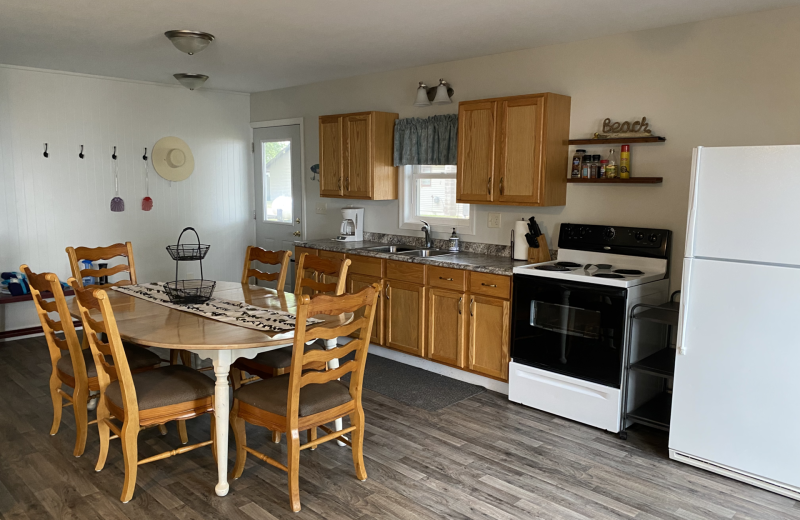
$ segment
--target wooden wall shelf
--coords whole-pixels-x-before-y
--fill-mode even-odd
[[[604,179],[580,178],[568,178],[566,183],[587,184],[657,184],[663,182],[663,177],[632,177],[627,179],[615,178],[610,179],[602,178]]]
[[[665,142],[667,137],[659,136],[653,136],[651,137],[625,138],[593,139],[594,138],[585,139],[569,139],[569,145],[583,145],[606,144],[627,144],[646,143]]]

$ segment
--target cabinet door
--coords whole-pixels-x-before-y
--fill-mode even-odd
[[[428,294],[427,357],[433,360],[462,368],[465,366],[465,322],[463,313],[465,306],[466,294],[437,288],[428,288]]]
[[[371,343],[383,345],[383,310],[384,306],[383,289],[378,295],[372,333],[370,339]],[[347,292],[353,294],[358,292],[376,283],[382,288],[383,284],[382,279],[378,277],[354,274],[350,274],[348,278]],[[359,311],[355,314],[355,319],[362,317],[363,313]],[[359,332],[352,333],[352,337],[358,337]]]
[[[495,201],[505,202],[539,204],[541,200],[543,178],[541,164],[543,125],[543,109],[544,99],[540,97],[526,98],[500,101],[498,108],[497,143],[497,159],[494,179],[495,185]]]
[[[342,171],[342,151],[341,120],[340,116],[325,116],[320,118],[319,156],[320,162],[320,197],[333,197],[342,196],[343,192]]]
[[[493,200],[493,176],[495,161],[495,144],[496,102],[492,101],[487,102],[465,103],[459,103],[458,156],[457,167],[457,201],[462,203],[477,202],[488,202]]]
[[[370,113],[358,115],[344,116],[342,120],[343,168],[344,196],[371,198],[372,194],[372,184],[373,148],[371,144],[371,132],[372,118]]]
[[[508,377],[509,350],[509,302],[504,300],[476,295],[470,295],[469,312],[469,350],[468,369],[487,375],[504,380]]]
[[[421,285],[387,280],[385,291],[386,333],[386,346],[411,354],[424,357],[425,303],[425,287]]]

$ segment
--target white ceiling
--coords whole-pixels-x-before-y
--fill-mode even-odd
[[[0,63],[174,84],[173,73],[184,72],[208,74],[208,88],[253,92],[401,68],[430,64],[713,18],[798,5],[800,0],[363,0],[70,0],[0,0]],[[218,39],[197,56],[189,56],[176,50],[162,34],[170,29],[188,29],[212,32]]]

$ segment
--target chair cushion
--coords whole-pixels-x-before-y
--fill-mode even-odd
[[[289,346],[280,349],[276,349],[271,351],[263,352],[255,356],[252,361],[261,365],[276,369],[287,368],[291,366],[293,347]],[[306,352],[313,350],[325,350],[324,341],[319,339],[310,344],[306,345]]]
[[[140,411],[155,408],[206,398],[214,394],[215,386],[214,381],[202,373],[182,365],[172,365],[131,375],[132,376]],[[122,409],[123,405],[119,381],[114,381],[106,388],[105,396],[116,406]]]
[[[156,366],[161,363],[161,358],[149,349],[130,344],[124,344],[125,352],[131,371],[143,368]],[[85,349],[82,351],[88,379],[97,377],[97,369],[92,354],[91,349]],[[74,378],[74,373],[72,361],[67,351],[62,351],[62,357],[58,360],[57,365],[58,370]],[[113,365],[113,360],[111,356],[107,354],[106,359],[109,364]]]
[[[280,376],[262,380],[242,387],[234,393],[234,397],[245,403],[274,414],[282,416],[286,416],[286,410],[290,373]],[[321,384],[311,384],[304,387],[300,390],[299,408],[299,416],[303,417],[313,415],[336,407],[351,401],[348,385],[338,380],[334,380]]]

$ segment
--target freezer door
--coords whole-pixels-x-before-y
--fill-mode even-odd
[[[693,259],[691,263],[691,281],[682,293],[682,346],[685,354],[677,356],[669,446],[673,450],[771,480],[800,488],[800,416],[797,412],[797,403],[800,398],[800,328],[800,269],[793,268]]]
[[[737,260],[789,265],[800,265],[800,231],[798,227],[800,180],[800,145],[786,146],[740,147],[711,148],[703,147],[696,149],[694,182],[691,193],[687,235],[686,256]]]

